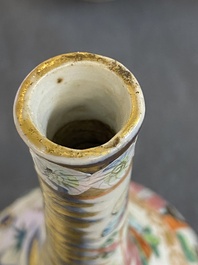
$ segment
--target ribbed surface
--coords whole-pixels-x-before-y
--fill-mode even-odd
[[[109,176],[115,178],[121,172],[119,176],[119,180],[115,185],[111,185],[108,189],[101,189],[91,188],[82,194],[78,195],[71,195],[66,192],[61,192],[54,189],[47,184],[41,175],[39,177],[44,199],[44,208],[46,228],[46,239],[42,249],[42,264],[52,265],[73,264],[88,264],[97,265],[120,264],[122,256],[119,252],[123,252],[125,237],[123,234],[126,229],[125,223],[127,214],[128,190],[132,167],[131,160],[133,152],[128,150],[126,155],[123,156],[124,160],[117,161],[113,167],[111,172],[106,181],[110,181]],[[127,158],[127,163],[124,162],[125,167],[120,167]],[[118,255],[121,258],[117,259]]]

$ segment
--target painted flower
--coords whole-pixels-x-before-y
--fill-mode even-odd
[[[113,168],[113,170],[106,174],[105,179],[104,177],[104,182],[111,186],[112,185],[123,175],[121,174],[123,171],[127,166],[127,161],[125,160],[121,161],[117,166]]]
[[[44,172],[44,174],[48,176],[49,179],[58,185],[65,187],[67,190],[70,187],[74,188],[79,186],[79,182],[78,180],[75,176],[69,175],[65,175],[64,172],[58,171],[56,170],[54,171],[48,168],[46,168]]]

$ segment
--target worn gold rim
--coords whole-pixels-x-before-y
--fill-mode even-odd
[[[79,52],[75,53],[72,53],[60,55],[47,60],[40,64],[25,78],[20,87],[15,100],[14,109],[14,117],[17,129],[19,133],[28,146],[41,155],[48,155],[69,158],[81,158],[100,157],[110,153],[114,149],[121,145],[121,140],[125,139],[131,135],[134,128],[138,131],[141,126],[144,116],[145,109],[144,108],[144,101],[141,89],[138,82],[128,69],[118,62],[110,58],[94,54],[83,52]],[[31,120],[27,110],[27,101],[26,96],[30,88],[35,85],[36,82],[45,75],[54,69],[62,65],[81,61],[88,61],[97,62],[113,72],[122,79],[128,90],[132,105],[131,115],[130,115],[129,119],[125,125],[113,138],[103,145],[92,148],[81,150],[71,149],[54,143],[40,133]],[[137,136],[137,132],[133,137]]]

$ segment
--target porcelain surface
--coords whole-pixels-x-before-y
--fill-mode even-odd
[[[196,234],[188,225],[176,209],[155,193],[148,189],[133,182],[130,185],[128,211],[129,209],[128,226],[129,241],[126,247],[121,245],[120,255],[122,255],[122,248],[128,247],[128,256],[125,256],[124,264],[129,265],[198,265],[198,259],[197,252],[198,248],[198,242]],[[14,202],[11,206],[4,210],[0,215],[0,265],[23,265],[32,264],[37,265],[32,255],[34,251],[42,242],[45,236],[44,226],[43,205],[42,197],[40,189],[35,189],[30,193]],[[112,246],[113,236],[106,243],[103,247],[108,249],[110,256],[112,251],[107,246]],[[105,263],[106,258],[104,255],[103,259]]]

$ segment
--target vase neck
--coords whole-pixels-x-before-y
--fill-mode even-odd
[[[124,264],[124,253],[126,248],[128,188],[131,175],[132,163],[132,159],[134,152],[134,144],[118,158],[102,169],[92,174],[88,173],[84,173],[58,165],[43,159],[37,156],[33,153],[32,154],[39,177],[43,194],[46,232],[46,236],[42,251],[42,255],[43,263],[48,265],[77,264],[105,265],[110,264]]]

